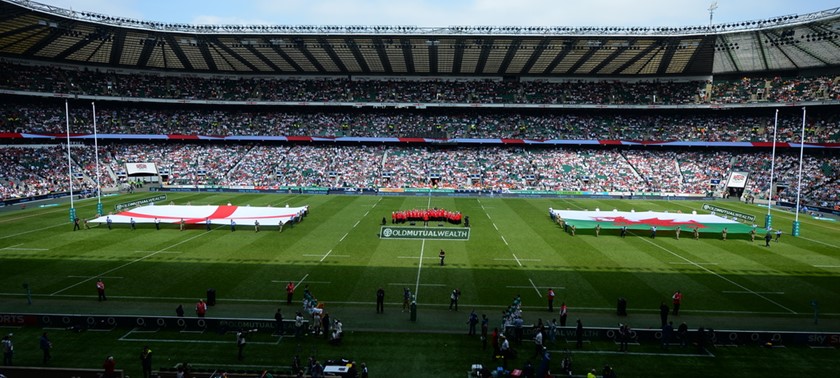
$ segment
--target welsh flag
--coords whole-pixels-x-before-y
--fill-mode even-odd
[[[736,221],[710,214],[691,214],[659,212],[589,211],[558,210],[550,209],[550,213],[554,219],[559,218],[569,225],[574,225],[578,230],[587,229],[594,229],[598,224],[603,229],[618,229],[625,226],[632,230],[648,230],[654,226],[659,230],[672,230],[679,226],[684,231],[689,231],[694,228],[698,228],[701,233],[720,233],[725,227],[728,233],[735,234],[748,234],[754,227]]]

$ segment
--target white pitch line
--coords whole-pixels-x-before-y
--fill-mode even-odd
[[[777,302],[763,295],[751,290],[746,287],[735,282],[707,268],[692,261],[657,244],[652,242],[646,238],[638,238],[644,241],[659,248],[680,259],[690,263],[695,266],[715,276],[757,296],[783,309],[788,311],[793,314],[797,314],[798,313]]]
[[[300,286],[300,284],[309,276],[308,272],[304,277],[299,280],[294,286],[293,289],[298,289],[296,288]]]
[[[835,245],[812,239],[799,236],[798,238],[821,244],[831,247],[840,249],[840,246]]]
[[[117,276],[102,276],[96,278],[109,279],[122,279],[125,277]],[[89,276],[69,275],[66,277],[71,278],[89,278]]]
[[[325,255],[317,254],[304,254],[301,256],[312,257],[321,257]],[[351,256],[348,255],[329,255],[332,257],[341,257],[346,258]]]
[[[840,268],[840,265],[813,265],[814,267],[823,268]]]
[[[784,311],[737,311],[715,310],[686,310],[683,312],[694,314],[727,314],[750,315],[788,315],[791,313]],[[195,297],[167,297],[145,296],[115,296],[110,296],[116,299],[145,300],[155,300],[188,301],[195,300]],[[278,299],[234,298],[224,297],[225,301],[244,303],[277,303]],[[375,301],[331,301],[330,304],[343,305],[370,305],[375,304]],[[575,307],[576,310],[595,311],[615,311],[615,307]],[[89,299],[96,295],[78,295],[60,294],[52,297],[66,298]],[[495,308],[504,309],[509,307],[509,305],[498,305],[476,304],[476,306],[487,308]],[[15,297],[23,297],[27,295],[26,293],[18,293],[2,292],[0,296]],[[826,312],[819,315],[836,317],[840,316],[840,312]],[[449,306],[445,303],[435,304],[433,303],[423,304],[428,307],[438,307]],[[654,313],[659,310],[647,309],[633,309],[633,311]],[[542,306],[522,306],[526,309],[543,309],[546,307]],[[50,297],[50,294],[32,294],[32,297]],[[524,286],[521,288],[533,288],[533,286]],[[552,287],[555,289],[563,289],[563,287]],[[307,281],[313,283],[321,283],[317,281]],[[130,315],[143,317],[147,315]],[[538,286],[538,288],[548,288],[544,286]],[[401,302],[391,302],[394,303],[403,303]]]
[[[344,240],[348,235],[350,233],[346,233],[345,235],[341,237],[340,242]]]
[[[146,259],[153,256],[157,254],[185,243],[202,236],[207,235],[207,233],[200,233],[170,246],[162,249],[156,252],[150,254],[128,262],[99,274],[88,278],[77,283],[69,286],[50,294],[52,296],[60,293],[99,277],[103,276],[127,266]]]
[[[742,291],[722,291],[722,293],[729,294],[751,294],[754,292]],[[782,295],[785,293],[783,292],[755,292],[753,293],[763,294],[767,294]]]
[[[314,284],[331,284],[331,282],[329,281],[308,281],[309,283]],[[286,283],[294,280],[271,280],[272,283]]]
[[[402,286],[404,287],[409,286],[412,284],[408,283],[388,283],[389,286]],[[443,287],[447,285],[442,284],[419,284],[419,286],[426,286]]]
[[[410,256],[399,256],[396,258],[405,259],[417,259],[421,258],[430,259],[436,259],[439,257],[433,256],[426,257]]]
[[[719,263],[702,263],[684,262],[669,262],[669,264],[676,265],[719,265]]]
[[[332,250],[331,248],[319,261],[320,262],[322,262],[331,254]]]
[[[509,244],[506,240],[503,235],[500,235],[501,238],[505,244],[509,246]]]
[[[168,339],[127,339],[129,338],[122,339],[122,338],[118,341],[139,342],[151,342],[158,343],[156,342],[169,343],[180,343],[203,344],[234,344],[235,340],[228,341],[208,340],[190,340]],[[248,344],[265,345],[276,345],[280,343],[279,339],[277,342],[260,342],[248,341]]]
[[[516,259],[506,258],[495,258],[492,260],[497,261],[516,261]],[[532,261],[536,262],[543,261],[540,259],[528,259],[520,258],[517,260],[522,261]]]
[[[420,278],[422,267],[422,262],[424,253],[425,243],[425,239],[423,239],[421,245],[420,257],[418,260],[418,269],[415,286],[414,297],[415,302],[419,291],[420,283]]]
[[[551,288],[560,290],[564,290],[566,288],[562,286],[537,286],[538,289],[546,289]],[[525,289],[531,288],[534,286],[506,286],[506,288],[510,288]]]
[[[17,251],[47,251],[50,249],[44,248],[21,248],[9,247],[5,247],[7,248],[2,248],[2,250]]]
[[[147,251],[137,250],[132,252],[139,253],[156,253],[154,252],[162,253],[179,254],[184,252],[176,251],[167,251],[163,252],[155,251]]]
[[[532,286],[539,296],[541,299],[542,297],[542,295],[537,287],[531,279],[530,278],[528,279]]]
[[[499,230],[495,223],[493,223],[493,227],[497,230],[495,231],[499,231]]]
[[[353,228],[357,227],[360,222],[361,221],[357,221],[354,225]],[[365,215],[367,215],[366,213]]]
[[[276,365],[272,366],[268,365],[249,365],[227,364],[210,364],[194,363],[190,363],[190,366],[201,366],[216,367],[231,368],[235,367],[252,368],[257,368],[257,370],[261,370],[266,368],[270,368],[274,370],[289,370],[292,366],[284,366]]]
[[[515,254],[512,254],[515,260],[521,268],[523,266],[521,262],[517,257]],[[532,283],[533,285],[533,282]]]
[[[643,352],[632,352],[610,351],[593,351],[571,350],[573,351],[565,350],[564,351],[558,350],[553,350],[550,352],[561,353],[588,354],[607,355],[630,355],[653,356],[683,357],[715,357],[713,354],[707,351],[707,354],[683,354],[665,353]]]

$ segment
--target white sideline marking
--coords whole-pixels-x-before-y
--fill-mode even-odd
[[[744,291],[722,291],[722,293],[731,294],[751,294],[754,292]],[[783,292],[755,292],[753,293],[762,294],[769,294],[782,295],[785,293]]]
[[[155,255],[163,252],[169,249],[185,243],[202,236],[207,235],[207,233],[201,233],[193,236],[170,246],[155,252],[131,261],[116,267],[94,276],[88,278],[50,294],[52,296],[60,293],[99,277],[103,276],[127,266],[146,259]]]
[[[682,357],[715,357],[712,353],[707,351],[707,354],[686,354],[664,353],[642,352],[631,352],[609,351],[594,351],[572,350],[551,350],[551,352],[558,353],[562,353],[587,354],[610,355],[632,355],[655,356]]]
[[[545,289],[552,288],[560,290],[564,290],[566,288],[561,286],[560,287],[556,286],[537,286],[538,289]],[[518,288],[525,289],[535,287],[533,286],[506,286],[506,288]]]
[[[109,279],[122,279],[125,277],[117,276],[102,276],[96,278]],[[66,277],[71,278],[89,278],[89,276],[69,275]]]
[[[521,268],[523,266],[521,262],[517,257],[515,254],[512,254],[515,260]],[[533,282],[532,283],[533,285]]]
[[[683,312],[694,314],[728,314],[751,315],[788,315],[791,313],[784,311],[737,311],[715,310],[680,310]],[[163,300],[194,301],[196,297],[163,297],[141,296],[124,296],[108,295],[115,299],[148,300]],[[278,299],[234,298],[230,298],[224,297],[225,301],[245,303],[277,303]],[[353,305],[373,305],[376,301],[331,301],[330,304]],[[578,310],[595,311],[615,311],[615,307],[574,307]],[[60,294],[52,297],[86,299],[95,298],[95,295],[80,295]],[[510,305],[466,304],[462,304],[466,306],[478,306],[484,308],[494,308],[505,309]],[[15,297],[25,297],[27,293],[17,293],[3,292],[0,296]],[[658,309],[633,308],[633,312],[639,312],[658,313]],[[432,303],[422,305],[426,307],[443,307],[449,305],[442,303],[438,304]],[[832,316],[840,316],[840,312],[826,312],[819,315]],[[546,306],[529,306],[525,305],[523,309],[544,309]],[[50,294],[32,294],[32,297],[50,297]],[[402,304],[402,302],[388,302],[394,304]],[[523,286],[522,288],[533,288],[533,286]],[[562,287],[552,287],[555,289],[565,289]],[[538,286],[538,288],[548,288],[545,286]],[[318,283],[318,281],[309,281],[313,283]]]
[[[501,238],[505,244],[509,246],[509,244],[504,237],[504,236],[501,235],[500,234]]]
[[[354,225],[353,228],[357,227],[360,222],[361,221],[357,221]],[[366,212],[365,217],[367,214]]]
[[[258,370],[269,368],[279,370],[289,370],[292,366],[282,366],[276,365],[272,366],[268,365],[249,365],[227,364],[210,364],[194,363],[190,363],[191,366],[198,366],[219,367],[228,368],[235,367],[239,367],[258,368]]]
[[[499,231],[499,230],[495,223],[493,223],[493,227],[497,230],[495,231]]]
[[[342,241],[347,237],[349,233],[346,233],[339,241],[341,242]]]
[[[506,258],[495,258],[492,260],[497,261],[516,261],[516,259]],[[540,259],[530,259],[520,258],[517,260],[522,261],[532,261],[536,262],[543,261]]]
[[[308,281],[309,283],[316,284],[331,284],[331,282],[329,281]],[[293,280],[271,280],[272,283],[287,283]]]
[[[814,267],[823,268],[840,268],[840,265],[813,265]]]
[[[643,237],[638,239],[640,239],[665,251],[672,255],[693,265],[713,275],[763,299],[793,314],[797,314],[798,313],[773,300],[761,294],[751,290],[746,287],[735,282],[719,274],[682,256]]]
[[[542,297],[542,296],[539,290],[532,280],[529,277],[529,281],[539,296],[541,299]]]
[[[717,265],[720,263],[702,263],[684,262],[669,262],[669,264],[678,265]]]
[[[402,286],[404,287],[409,286],[412,284],[408,283],[388,283],[389,286]],[[427,284],[423,283],[425,284],[418,284],[421,286],[429,286],[442,287],[446,285],[442,284]]]
[[[235,344],[235,340],[228,341],[208,340],[190,340],[168,339],[134,339],[122,338],[118,341],[138,342],[165,343],[180,343],[203,344]],[[280,343],[279,338],[277,342],[260,342],[248,341],[247,344],[266,345],[276,345]]]
[[[44,248],[20,248],[6,247],[8,248],[4,248],[1,250],[18,251],[47,251],[50,249]]]

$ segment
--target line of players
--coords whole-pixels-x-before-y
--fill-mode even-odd
[[[448,211],[444,209],[432,208],[434,209],[418,209],[394,211],[391,215],[391,223],[394,224],[409,222],[415,222],[420,221],[427,223],[430,221],[447,221],[453,224],[460,224],[462,221],[462,213],[455,211]]]

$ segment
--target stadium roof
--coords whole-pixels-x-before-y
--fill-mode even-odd
[[[208,25],[167,24],[63,9],[26,0],[0,0],[0,57],[123,68],[242,74],[423,76],[610,77],[659,76],[688,76],[829,68],[840,66],[840,8],[807,14],[713,26],[659,27],[496,27],[474,26],[418,27],[414,26]]]

